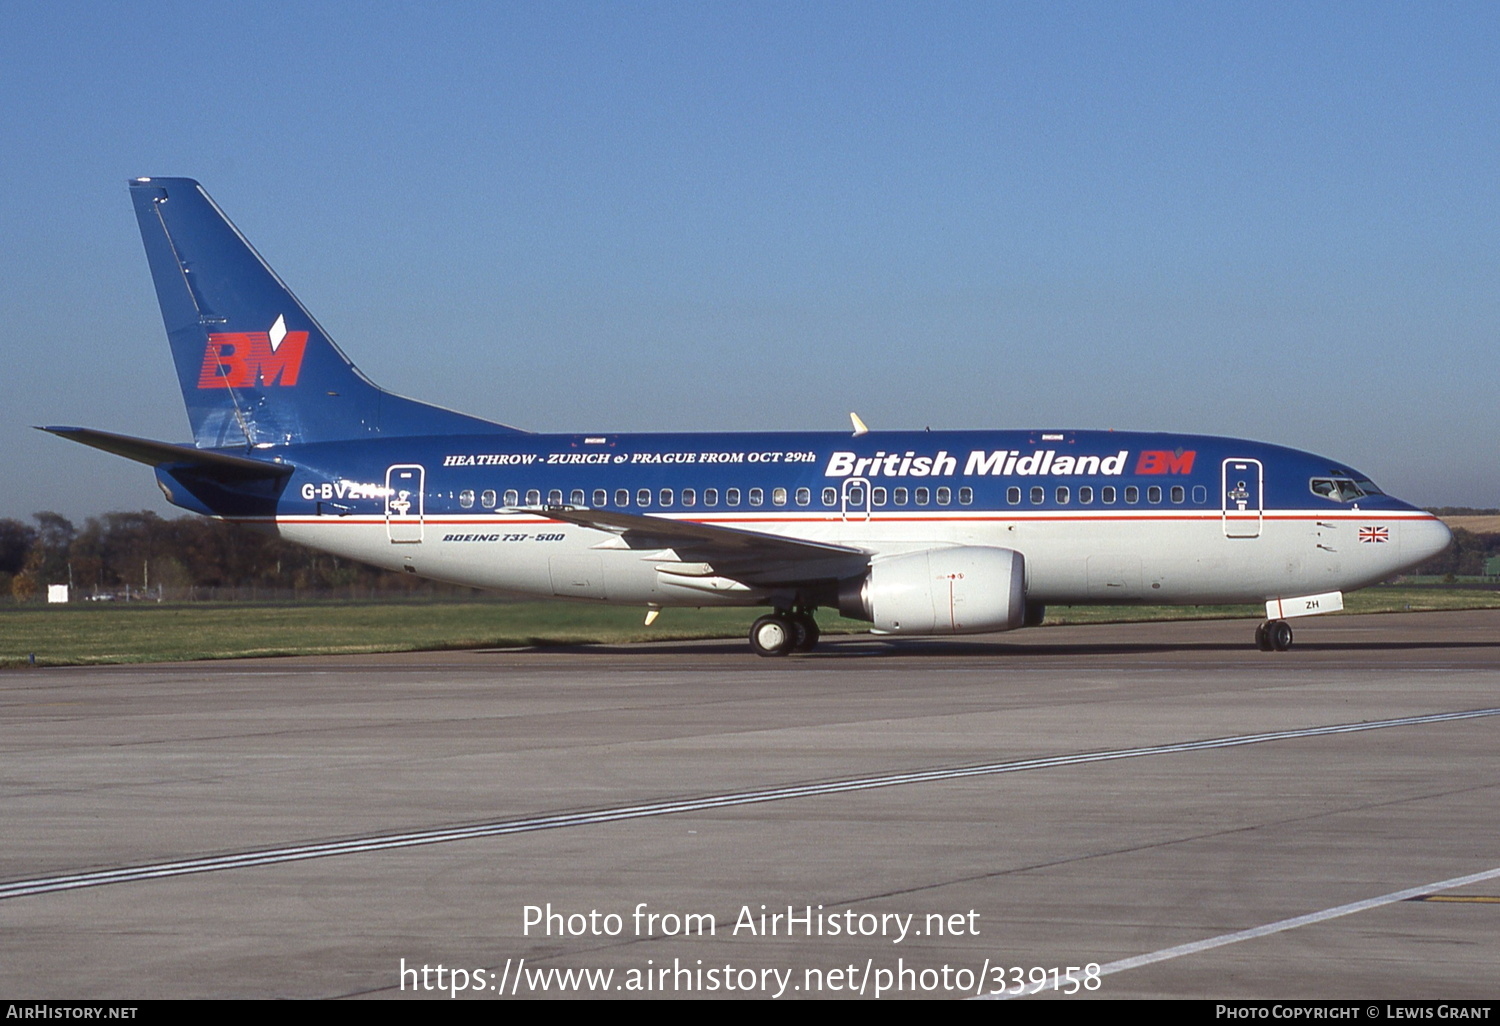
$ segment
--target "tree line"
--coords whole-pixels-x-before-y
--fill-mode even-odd
[[[1490,533],[1475,533],[1463,528],[1456,528],[1452,531],[1453,543],[1446,551],[1437,555],[1410,571],[1412,575],[1477,576],[1485,575],[1485,561],[1500,556],[1500,534]]]
[[[108,513],[86,519],[81,527],[56,512],[36,512],[29,522],[0,518],[0,593],[21,602],[45,600],[48,585],[69,584],[72,599],[133,597],[175,600],[234,598],[350,597],[363,598],[473,595],[473,590],[439,584],[353,562],[222,521],[190,516],[167,520],[150,511]],[[1412,571],[1416,574],[1468,576],[1484,574],[1485,560],[1500,556],[1500,534],[1479,534],[1456,528],[1452,547]]]
[[[0,518],[0,593],[19,601],[45,601],[48,585],[69,584],[72,600],[96,598],[171,600],[258,598],[367,598],[474,595],[474,590],[443,585],[357,563],[226,522],[191,516],[167,520],[150,511],[111,512],[86,519],[81,527],[56,512],[35,513],[29,522]]]
[[[1449,548],[1411,571],[1413,575],[1474,576],[1484,575],[1486,561],[1500,556],[1500,533],[1478,533],[1462,528],[1453,528],[1453,542]],[[1465,507],[1436,507],[1428,511],[1440,517],[1479,516],[1493,517],[1500,514],[1500,509]]]

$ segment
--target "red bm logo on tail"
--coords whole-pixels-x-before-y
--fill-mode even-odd
[[[210,333],[198,382],[198,389],[260,387],[274,385],[292,386],[296,385],[308,337],[308,331],[287,331],[283,316],[278,316],[269,332]]]

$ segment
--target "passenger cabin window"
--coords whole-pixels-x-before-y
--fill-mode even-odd
[[[909,504],[909,490],[905,487],[898,487],[894,489],[894,503],[899,506],[905,506]]]
[[[1012,486],[1007,489],[1006,495],[1007,503],[1011,505],[1019,505],[1021,501],[1021,488]]]
[[[507,489],[504,494],[504,505],[507,507],[515,507],[519,505],[519,492],[515,489]]]
[[[681,501],[683,506],[690,507],[695,505],[697,497],[695,489],[689,488],[684,488],[681,493]]]
[[[606,506],[608,497],[606,489],[595,489],[592,498],[592,504],[595,508]]]
[[[630,503],[629,490],[624,488],[615,490],[615,505],[618,507],[628,507]]]
[[[1148,488],[1148,501],[1152,504],[1159,504],[1162,499],[1162,487],[1154,485]]]
[[[535,506],[540,505],[541,499],[541,492],[537,489],[529,489],[526,494],[526,506]]]
[[[1117,492],[1115,486],[1103,486],[1101,489],[1101,497],[1104,504],[1115,505]]]
[[[848,488],[847,495],[847,503],[849,508],[863,507],[865,503],[865,494],[863,486],[858,485]]]
[[[1033,486],[1030,490],[1030,502],[1034,505],[1039,505],[1043,503],[1045,499],[1045,489],[1041,486]]]
[[[1078,501],[1082,504],[1090,504],[1093,502],[1094,494],[1093,488],[1089,486],[1080,486],[1078,490]]]
[[[1171,488],[1170,494],[1172,503],[1179,504],[1184,503],[1186,496],[1185,488],[1180,485],[1176,485]]]
[[[786,487],[775,487],[772,492],[772,504],[779,507],[787,505],[788,496]]]
[[[888,490],[884,487],[873,487],[871,491],[871,501],[873,506],[882,507],[886,505],[888,500]]]
[[[1134,505],[1139,502],[1139,486],[1126,486],[1124,496],[1126,504]]]
[[[459,492],[459,503],[462,509],[469,509],[473,507],[475,500],[475,492],[470,489],[466,489]]]
[[[573,489],[570,494],[569,503],[575,506],[582,506],[585,502],[585,493],[583,489]]]
[[[737,488],[728,488],[725,494],[725,501],[727,506],[735,507],[739,505],[741,501],[741,490]]]
[[[764,502],[764,489],[757,487],[749,490],[748,496],[750,505],[756,507],[762,506]]]
[[[974,500],[974,493],[972,487],[961,487],[959,490],[959,501],[961,505],[971,505]]]
[[[811,497],[810,489],[805,487],[800,487],[796,490],[795,497],[795,501],[798,506],[809,506]]]
[[[705,488],[703,495],[703,499],[704,505],[709,506],[717,505],[719,498],[718,488]]]
[[[838,500],[838,493],[836,489],[831,487],[825,487],[822,491],[822,502],[824,506],[831,507],[836,505]]]
[[[559,489],[550,489],[548,495],[548,501],[549,505],[558,506],[562,504],[563,500],[563,492]]]
[[[659,492],[659,504],[663,507],[669,507],[673,504],[674,498],[673,490],[669,488],[662,488]]]
[[[1066,486],[1058,486],[1055,493],[1055,497],[1057,505],[1065,505],[1069,503],[1070,497],[1070,489]]]
[[[920,506],[925,506],[929,504],[930,498],[930,490],[926,487],[917,487],[914,491],[915,503]]]
[[[952,493],[951,488],[944,486],[936,489],[936,498],[937,504],[946,506],[951,504]]]
[[[481,505],[486,509],[494,509],[497,503],[497,494],[495,490],[485,490],[481,496]]]
[[[649,488],[638,489],[636,497],[637,505],[643,507],[649,507],[651,500],[651,492]]]

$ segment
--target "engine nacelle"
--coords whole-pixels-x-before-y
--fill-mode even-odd
[[[1026,615],[1024,557],[1012,549],[969,546],[938,548],[875,559],[866,575],[840,583],[839,610],[845,616],[871,621],[880,632],[907,635],[967,634],[1011,630],[1022,626]]]

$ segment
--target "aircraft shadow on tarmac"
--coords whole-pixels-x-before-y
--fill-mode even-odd
[[[999,660],[1032,657],[1138,655],[1198,652],[1205,653],[1244,653],[1247,658],[1265,658],[1271,666],[1277,660],[1295,659],[1297,652],[1431,651],[1500,648],[1500,640],[1453,641],[1449,640],[1349,641],[1299,640],[1289,653],[1260,653],[1253,644],[1242,641],[1224,641],[1049,644],[921,639],[888,640],[875,638],[825,636],[825,643],[817,652],[792,656],[780,661],[788,665],[810,661],[824,662],[840,659],[909,656],[927,658],[988,656]],[[731,656],[749,653],[743,641],[707,640],[628,644],[576,644],[472,649],[474,655],[508,654],[616,656],[620,657],[665,656]],[[766,665],[758,660],[752,665]]]

